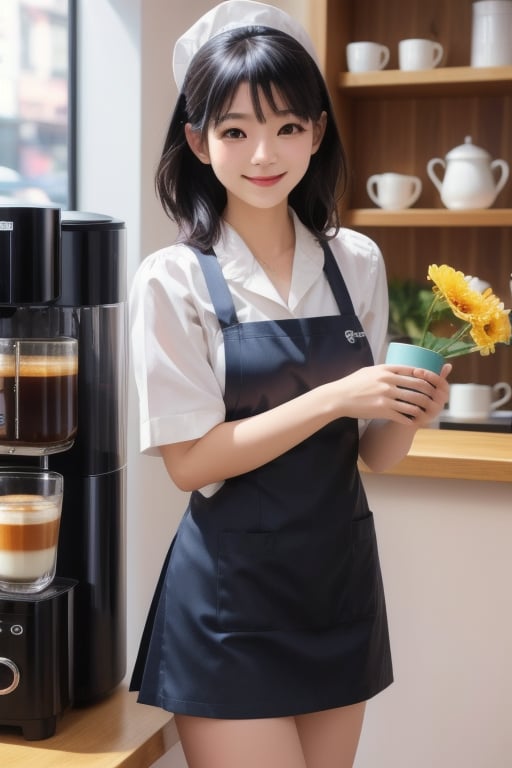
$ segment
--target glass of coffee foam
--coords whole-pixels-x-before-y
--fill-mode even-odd
[[[78,345],[77,339],[63,337],[52,339],[0,339],[0,453],[42,454],[67,449],[72,445],[77,429]]]
[[[5,592],[30,594],[40,592],[50,585],[55,575],[57,549],[62,506],[63,478],[60,474],[49,470],[25,469],[13,469],[0,466],[0,590]]]

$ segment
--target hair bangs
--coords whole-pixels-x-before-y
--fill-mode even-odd
[[[201,124],[196,126],[205,133],[210,123],[217,124],[227,112],[240,85],[248,82],[256,118],[261,121],[265,120],[262,101],[266,102],[274,112],[278,112],[277,95],[292,113],[303,119],[317,120],[323,108],[316,65],[300,45],[287,35],[278,31],[260,27],[244,28],[237,35],[232,32],[217,36],[225,41],[217,39],[208,64],[210,78],[207,101],[201,110]],[[193,101],[193,91],[191,83],[190,93]]]

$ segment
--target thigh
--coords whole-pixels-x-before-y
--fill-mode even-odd
[[[306,762],[307,768],[352,768],[358,744],[363,722],[365,707],[365,702],[358,704],[302,715],[296,717],[297,728]]]
[[[189,768],[307,768],[294,717],[242,720],[225,720],[177,715],[175,719],[182,746]]]

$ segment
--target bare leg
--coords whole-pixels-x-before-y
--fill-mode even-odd
[[[185,756],[189,768],[307,768],[297,730],[296,720],[292,717],[245,720],[223,720],[180,715],[176,715],[175,720]],[[337,768],[341,765],[338,761]]]
[[[365,709],[365,702],[359,704],[298,716],[295,719],[306,762],[307,768],[352,768],[362,727]]]

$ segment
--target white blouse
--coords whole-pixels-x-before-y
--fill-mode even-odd
[[[130,293],[130,316],[133,364],[140,405],[140,450],[150,455],[160,455],[158,446],[199,438],[226,418],[223,397],[225,373],[223,338],[200,266],[192,250],[184,244],[174,244],[146,257],[137,270]],[[240,237],[229,225],[223,223],[221,238],[215,246],[215,252],[232,296],[240,323],[338,314],[338,308],[323,272],[324,250],[294,214],[296,242],[290,293],[286,304]],[[384,263],[377,245],[363,234],[342,228],[329,244],[349,291],[355,310],[369,341],[375,362],[383,361],[388,314],[388,296]]]

